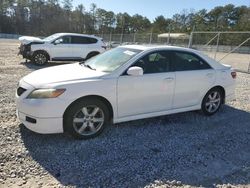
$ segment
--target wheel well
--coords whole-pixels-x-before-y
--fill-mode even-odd
[[[87,58],[91,55],[93,55],[91,54],[97,55],[101,53],[97,51],[93,51],[89,53],[88,54],[86,57]]]
[[[33,54],[38,53],[44,53],[47,57],[49,61],[50,59],[50,57],[47,51],[43,50],[37,50],[33,52],[35,53]]]
[[[85,96],[77,99],[70,104],[66,109],[63,115],[63,125],[64,133],[66,129],[65,128],[64,118],[67,112],[73,104],[77,103],[81,100],[86,99],[98,99],[104,103],[107,107],[109,111],[110,115],[110,119],[114,118],[113,117],[113,109],[111,103],[105,98],[101,96],[95,95],[88,95],[90,96]]]
[[[222,92],[223,104],[225,103],[225,89],[221,86],[217,85],[219,86],[216,86],[210,89],[211,90],[217,88]]]

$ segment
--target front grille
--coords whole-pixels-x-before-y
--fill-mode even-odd
[[[26,52],[31,51],[31,44],[27,44],[29,45],[24,45],[24,48]]]
[[[19,48],[19,54],[26,56],[28,51],[29,53],[31,50],[31,45],[29,44],[27,45],[21,44]]]
[[[17,95],[20,96],[27,90],[21,87],[18,87],[17,91]]]

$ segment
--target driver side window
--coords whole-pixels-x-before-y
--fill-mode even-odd
[[[136,62],[133,66],[137,66],[142,68],[145,75],[146,74],[158,73],[169,72],[170,70],[170,56],[168,52],[166,51],[161,51],[157,52],[154,52],[147,55],[142,58]]]
[[[55,43],[60,44],[67,44],[71,43],[71,37],[69,36],[65,36],[58,38],[55,42]]]

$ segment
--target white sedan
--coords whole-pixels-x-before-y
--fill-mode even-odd
[[[195,50],[177,47],[163,46],[152,47],[132,45],[130,46],[123,46],[113,49],[95,57],[83,63],[78,63],[42,69],[33,72],[20,80],[16,95],[17,103],[17,113],[20,120],[27,128],[35,132],[44,134],[68,132],[76,138],[85,139],[94,137],[101,133],[108,123],[116,123],[139,119],[195,110],[200,110],[206,115],[211,115],[217,112],[224,102],[234,98],[236,72],[229,66],[220,64],[207,56]]]

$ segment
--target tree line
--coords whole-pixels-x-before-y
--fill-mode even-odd
[[[138,14],[130,15],[127,12],[115,14],[116,13],[100,8],[98,8],[96,4],[91,4],[90,9],[86,10],[85,6],[81,4],[74,8],[71,0],[0,0],[0,33],[10,33],[24,35],[46,36],[58,32],[70,32],[94,34],[121,33],[125,34],[134,33],[149,33],[182,32],[189,33],[194,30],[197,31],[250,31],[250,6],[237,6],[230,4],[223,6],[218,6],[210,10],[203,9],[198,11],[190,10],[184,10],[180,13],[176,14],[171,18],[166,18],[162,15],[155,18],[152,22],[146,17]]]

